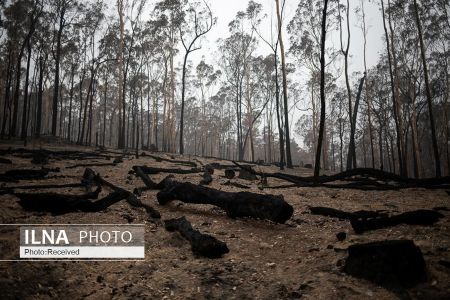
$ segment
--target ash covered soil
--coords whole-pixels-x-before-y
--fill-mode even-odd
[[[286,224],[277,224],[267,221],[248,219],[230,219],[218,208],[208,205],[186,204],[174,201],[164,206],[158,205],[156,198],[157,191],[145,191],[140,198],[142,202],[151,205],[161,213],[161,220],[152,220],[144,209],[131,207],[126,201],[122,201],[99,213],[71,213],[55,216],[49,214],[23,211],[14,195],[0,195],[0,223],[45,224],[87,223],[104,224],[128,223],[145,224],[146,251],[144,261],[112,262],[0,262],[0,299],[41,299],[112,299],[299,299],[394,299],[407,296],[418,299],[450,299],[450,269],[442,265],[442,261],[450,261],[450,212],[442,211],[445,217],[433,226],[417,226],[403,225],[372,231],[359,235],[354,233],[349,221],[309,214],[308,206],[325,206],[352,212],[360,210],[385,210],[391,213],[400,213],[417,209],[432,209],[436,207],[450,207],[450,198],[445,190],[408,189],[397,191],[364,191],[344,189],[310,188],[259,189],[259,180],[251,181],[235,178],[230,181],[249,186],[251,192],[267,194],[282,194],[285,200],[294,207],[294,214]],[[346,248],[353,244],[377,241],[387,239],[411,239],[422,250],[427,268],[427,281],[407,291],[395,292],[387,290],[368,281],[352,277],[340,271],[347,255]],[[209,259],[194,256],[188,242],[177,233],[166,232],[161,221],[186,216],[196,230],[210,234],[227,243],[230,252],[220,259]],[[128,155],[123,158],[123,162],[113,166],[91,167],[107,180],[129,191],[144,185],[141,179],[127,173],[136,165],[171,168],[190,168],[167,162],[158,162],[147,156]],[[23,180],[18,183],[1,183],[4,187],[17,185],[79,183],[85,167],[66,169],[66,167],[81,163],[106,163],[106,159],[68,160],[55,160],[50,158],[48,168],[61,168],[61,173],[52,173],[47,180]],[[14,164],[0,164],[1,173],[10,169],[41,168],[32,164],[30,158],[21,158],[14,155],[4,155],[3,158],[11,159]],[[223,185],[228,179],[224,178],[224,170],[215,170],[210,187],[225,191],[243,191],[236,187]],[[198,184],[202,179],[202,173],[174,176],[177,181]],[[229,161],[174,155],[174,159],[191,160],[195,159],[205,164],[216,162],[232,165]],[[91,151],[88,147],[41,145],[44,149]],[[83,188],[65,188],[56,190],[34,190],[73,194],[84,194]],[[298,175],[312,175],[310,169],[296,168],[285,172]],[[277,167],[256,166],[257,171],[276,172]],[[287,183],[269,177],[268,186],[277,186]],[[149,176],[157,183],[169,174],[162,173]],[[335,236],[340,232],[347,232],[347,239],[340,243]],[[157,153],[156,155],[170,159],[172,155]],[[2,144],[0,149],[19,146]],[[109,192],[105,188],[101,196]]]

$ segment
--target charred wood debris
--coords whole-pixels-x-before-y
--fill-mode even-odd
[[[31,160],[31,164],[40,165],[41,169],[13,169],[0,173],[0,182],[4,182],[0,189],[0,195],[11,194],[19,199],[18,203],[24,210],[50,213],[56,215],[74,212],[84,212],[91,213],[103,211],[115,203],[125,200],[131,206],[143,209],[155,223],[162,216],[156,209],[140,200],[141,194],[148,190],[157,190],[157,201],[162,207],[175,200],[192,204],[206,204],[219,207],[231,218],[248,218],[264,220],[282,224],[291,218],[294,211],[292,206],[284,200],[282,195],[261,194],[246,191],[236,192],[221,191],[207,186],[213,181],[214,170],[223,170],[225,174],[223,185],[246,189],[251,187],[233,180],[239,171],[237,178],[250,181],[260,180],[258,188],[279,189],[297,187],[317,187],[366,190],[396,190],[408,188],[443,189],[450,189],[450,177],[423,179],[405,178],[395,174],[373,169],[359,168],[332,175],[303,177],[279,172],[275,173],[267,173],[255,170],[254,165],[231,161],[234,165],[217,163],[205,164],[196,158],[188,161],[178,159],[173,156],[169,158],[143,152],[140,156],[149,158],[157,162],[166,162],[186,167],[190,169],[134,166],[129,173],[141,179],[145,185],[131,192],[108,181],[89,167],[117,166],[131,153],[100,150],[88,152],[74,151],[31,150],[23,148],[9,149],[0,151],[0,164],[12,166],[13,160],[1,156],[7,155]],[[412,240],[386,240],[349,246],[347,259],[341,270],[353,276],[366,279],[392,290],[408,288],[426,280],[426,268],[422,253]],[[396,214],[392,214],[387,211],[362,211],[348,212],[329,207],[308,207],[311,214],[349,221],[356,234],[404,224],[408,225],[431,226],[444,217],[443,211],[450,211],[445,207],[438,207],[432,210],[423,209]],[[208,234],[204,234],[193,228],[190,222],[184,217],[167,220],[162,223],[168,232],[178,231],[191,245],[192,251],[197,257],[219,258],[229,252],[228,246],[223,242]],[[22,180],[44,180],[50,178],[49,174],[61,172],[59,168],[53,169],[44,167],[52,160],[114,160],[110,162],[81,163],[67,166],[66,169],[85,168],[84,174],[78,183],[22,185],[5,186],[5,183],[18,182]],[[200,184],[175,181],[173,174],[196,174],[202,174]],[[24,191],[31,190],[77,188],[84,190],[84,194],[68,194],[52,192],[38,193]],[[267,178],[274,178],[288,182],[290,184],[270,187],[267,183]],[[170,174],[159,182],[155,182],[148,176],[165,172]],[[335,235],[339,241],[345,240],[348,233],[340,232]],[[102,191],[108,190],[108,194],[98,199]]]

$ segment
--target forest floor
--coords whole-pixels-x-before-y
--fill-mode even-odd
[[[220,259],[199,258],[193,255],[189,244],[178,234],[167,232],[161,222],[150,220],[144,209],[131,207],[126,201],[122,201],[99,213],[72,213],[56,216],[50,214],[27,212],[22,209],[14,195],[0,195],[0,223],[45,224],[87,223],[104,224],[128,223],[146,224],[146,245],[145,260],[129,262],[0,262],[0,298],[5,299],[111,299],[284,299],[395,299],[407,294],[416,299],[450,299],[450,269],[440,264],[441,260],[450,261],[450,213],[443,211],[445,217],[433,226],[417,226],[401,225],[356,235],[348,221],[310,214],[308,206],[325,206],[347,211],[368,210],[385,210],[398,213],[418,209],[430,209],[449,205],[449,196],[445,190],[408,189],[397,191],[364,191],[315,187],[311,188],[259,189],[258,182],[235,178],[231,181],[250,186],[250,192],[283,195],[285,200],[294,207],[294,214],[286,224],[277,224],[267,221],[248,219],[230,219],[218,208],[207,205],[186,204],[176,201],[164,206],[157,205],[156,191],[145,191],[141,197],[142,202],[152,205],[162,214],[162,220],[184,216],[201,232],[210,234],[227,243],[230,252]],[[340,271],[347,254],[346,249],[349,245],[386,239],[411,239],[421,250],[425,258],[428,280],[400,295],[365,280],[354,278]],[[92,167],[108,181],[130,191],[144,185],[140,178],[128,174],[133,165],[185,168],[168,162],[158,162],[147,156],[129,155],[117,166]],[[20,184],[78,183],[84,171],[83,167],[71,169],[65,167],[79,163],[102,162],[106,160],[58,161],[51,159],[46,167],[62,169],[57,175],[67,176],[36,181],[21,181]],[[38,168],[27,159],[11,155],[4,155],[13,161],[12,165],[0,164],[1,173],[9,169]],[[223,170],[215,170],[210,187],[225,191],[242,191],[237,187],[223,185],[226,180]],[[175,175],[176,180],[198,184],[203,177],[199,174]],[[41,145],[44,149],[61,150],[93,150],[82,147],[62,145]],[[311,175],[311,169],[296,168],[285,172],[300,175]],[[276,166],[255,166],[256,171],[277,172]],[[195,157],[202,163],[220,162],[231,166],[231,162]],[[82,193],[82,188],[66,188],[57,192]],[[280,180],[268,178],[269,187],[287,183]],[[150,176],[156,183],[168,175],[162,173]],[[337,240],[336,233],[347,232],[347,239],[341,242]],[[175,159],[190,160],[194,157],[175,155]],[[0,144],[0,150],[20,145]],[[4,186],[12,186],[18,183],[5,183]],[[173,155],[156,154],[169,158]]]

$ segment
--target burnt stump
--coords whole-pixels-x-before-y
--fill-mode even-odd
[[[420,248],[416,246],[412,240],[387,240],[383,241],[378,241],[365,244],[359,244],[351,245],[348,249],[348,255],[343,271],[352,276],[365,279],[390,289],[407,288],[413,287],[417,284],[426,280],[426,268],[424,259]]]

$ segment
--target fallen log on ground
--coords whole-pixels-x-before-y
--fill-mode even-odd
[[[363,220],[359,219],[355,219],[351,220],[351,224],[355,232],[355,233],[359,234],[367,231],[391,227],[396,226],[401,224],[412,225],[423,225],[427,226],[432,225],[439,221],[444,215],[436,211],[430,210],[418,210],[406,212],[398,215],[386,217],[382,217]]]
[[[146,156],[150,157],[158,162],[164,161],[177,164],[189,166],[195,168],[197,167],[197,164],[193,161],[189,161],[170,159],[164,158],[162,157],[149,154],[146,154]]]
[[[159,183],[156,183],[149,178],[147,174],[143,172],[142,168],[138,166],[133,166],[133,169],[136,175],[141,178],[145,185],[148,190],[163,190],[166,185],[166,180],[173,177],[172,174],[168,176]],[[140,188],[141,192],[145,189]]]
[[[4,182],[8,182],[22,180],[31,180],[44,179],[49,173],[50,172],[60,172],[59,168],[53,169],[51,169],[43,168],[38,170],[32,169],[19,169],[9,170],[2,174],[0,174],[0,181]]]
[[[0,163],[3,164],[12,164],[12,161],[9,159],[4,158],[0,157]]]
[[[227,246],[224,242],[218,240],[214,237],[207,234],[203,234],[197,230],[193,229],[191,223],[184,217],[177,219],[173,219],[164,221],[166,230],[171,231],[169,232],[177,231],[186,239],[190,242],[192,250],[194,254],[210,258],[219,258],[230,251]]]
[[[139,166],[138,166],[142,171],[145,174],[156,174],[163,173],[182,174],[186,174],[201,173],[202,171],[201,169],[197,168],[192,168],[188,170],[182,169],[159,168],[155,167]]]
[[[410,188],[418,188],[436,189],[440,188],[444,189],[450,187],[450,176],[435,178],[416,179],[412,178],[404,178],[396,174],[375,169],[367,168],[360,168],[349,170],[333,175],[323,175],[318,177],[310,176],[299,176],[287,174],[279,172],[273,173],[269,173],[259,172],[245,166],[239,164],[233,161],[235,165],[255,175],[280,179],[293,183],[300,187],[312,187],[317,186],[331,188],[347,188],[363,190],[394,190]],[[353,178],[356,182],[345,184],[326,184],[337,181],[352,181]]]
[[[34,158],[37,156],[35,155],[44,157],[51,158],[58,160],[81,160],[101,158],[108,160],[113,156],[107,155],[97,152],[88,152],[72,150],[55,151],[46,149],[32,149],[18,148],[16,149],[12,149],[0,150],[0,155],[8,154],[23,158]]]
[[[202,186],[194,185],[190,183],[181,183],[168,181],[164,190],[160,191],[157,195],[158,202],[162,205],[174,200],[178,200],[186,203],[201,204],[209,204],[217,206],[223,209],[230,218],[243,217],[247,217],[270,220],[279,223],[284,223],[293,215],[293,207],[286,202],[281,195],[277,196],[273,195],[266,195],[247,192],[226,192]]]
[[[95,172],[91,169],[87,168],[84,173],[83,177],[86,181],[91,180],[100,184],[108,187],[114,191],[126,195],[124,197],[131,206],[136,207],[140,207],[144,208],[147,213],[153,218],[158,219],[162,217],[159,212],[151,206],[144,203],[134,194],[111,183],[102,178],[99,174],[95,174]]]
[[[72,169],[80,167],[96,167],[111,166],[115,166],[118,164],[113,162],[114,163],[94,163],[78,164],[66,167],[66,169]]]
[[[211,175],[215,174],[214,173],[214,167],[210,164],[206,164],[208,165],[203,166],[203,169],[205,173],[209,173]]]
[[[283,223],[291,217],[293,212],[293,208],[283,200],[282,196],[263,195],[251,193],[229,193],[211,189],[203,188],[187,183],[179,183],[172,181],[172,176],[168,176],[159,183],[153,182],[147,175],[142,166],[134,166],[133,169],[136,175],[141,178],[146,186],[145,188],[135,188],[134,193],[139,196],[144,190],[164,190],[157,195],[160,204],[165,204],[172,200],[179,200],[189,203],[210,204],[218,206],[225,210],[230,217],[250,217],[264,219],[268,219],[276,222]],[[180,189],[177,185],[187,185],[192,196],[187,195],[177,196]],[[237,183],[228,183],[241,188],[250,188],[247,186],[241,185]],[[165,199],[170,195],[175,198],[169,200]],[[197,202],[199,201],[207,201],[205,202]],[[275,209],[275,211],[270,210]]]
[[[210,173],[206,171],[205,171],[202,177],[202,180],[200,181],[200,185],[209,185],[213,180],[212,175],[211,177],[211,173]]]
[[[241,179],[247,180],[251,181],[256,180],[258,179],[256,175],[254,173],[250,172],[245,169],[241,169],[239,172],[238,178]]]
[[[235,172],[234,170],[230,168],[226,168],[225,171],[225,177],[229,179],[233,179],[235,176]]]
[[[425,263],[421,250],[410,240],[388,240],[386,241],[380,241],[364,244],[359,244],[351,245],[348,249],[349,255],[345,263],[343,271],[352,276],[368,280],[390,289],[409,288],[417,284],[426,280],[426,274]]]
[[[361,219],[375,218],[382,217],[386,217],[389,215],[383,211],[370,211],[362,210],[354,212],[348,212],[332,208],[326,207],[308,207],[312,214],[325,216],[348,220]]]
[[[359,234],[367,231],[379,229],[396,226],[401,224],[414,225],[432,225],[440,220],[439,219],[444,217],[444,215],[434,210],[416,210],[403,213],[396,215],[390,216],[384,211],[370,211],[362,210],[354,212],[348,212],[327,207],[310,207],[311,214],[320,215],[342,219],[349,220],[355,233]]]
[[[282,189],[291,188],[298,187],[298,185],[294,184],[284,184],[286,185],[271,186],[267,186],[263,188],[270,189]]]
[[[80,211],[87,212],[96,212],[104,210],[113,204],[123,199],[124,194],[114,193],[94,202],[89,199],[97,199],[100,192],[101,192],[101,188],[99,185],[96,191],[82,195],[71,195],[55,193],[12,193],[20,199],[19,203],[24,210],[30,211],[49,212],[55,214],[63,214]]]
[[[239,188],[246,189],[250,189],[250,187],[246,185],[245,185],[232,181],[229,180],[224,183],[221,185],[228,186],[233,186]]]
[[[86,185],[80,183],[73,183],[69,184],[60,184],[40,185],[30,185],[16,186],[4,187],[0,188],[0,195],[9,194],[13,193],[16,189],[24,190],[37,189],[50,189],[57,188],[55,189],[62,188],[82,187]]]
[[[49,163],[49,155],[45,152],[35,152],[33,153],[32,154],[32,158],[31,162],[32,164],[45,165]]]

